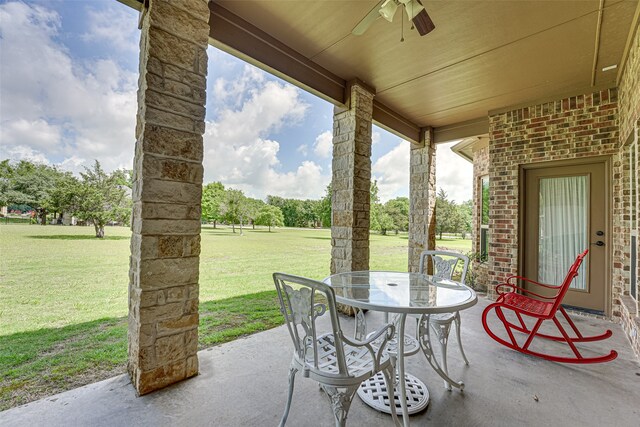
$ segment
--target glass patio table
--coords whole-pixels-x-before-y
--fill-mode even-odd
[[[463,284],[453,281],[416,273],[377,271],[356,271],[331,275],[322,281],[334,289],[337,302],[357,308],[356,313],[356,339],[364,339],[366,335],[366,324],[362,310],[372,310],[396,315],[396,337],[390,351],[396,351],[398,356],[397,365],[400,400],[404,425],[409,426],[409,415],[421,411],[428,405],[429,397],[426,385],[417,378],[405,372],[404,356],[414,354],[421,349],[436,372],[447,381],[453,381],[440,367],[431,350],[428,332],[425,339],[415,339],[405,335],[405,322],[408,314],[416,315],[442,313],[450,313],[466,309],[477,303],[477,295],[472,289]],[[372,377],[359,388],[358,394],[364,402],[378,410],[389,412],[388,405],[389,396],[378,397],[375,390],[384,394],[383,378]],[[386,400],[386,405],[380,403]]]

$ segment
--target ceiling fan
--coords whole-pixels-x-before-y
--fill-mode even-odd
[[[404,7],[408,17],[412,22],[420,35],[423,36],[435,29],[435,26],[425,9],[420,0],[382,0],[352,29],[352,34],[357,35],[362,35],[372,25],[374,21],[381,17],[390,22],[392,22],[394,16],[399,7]]]

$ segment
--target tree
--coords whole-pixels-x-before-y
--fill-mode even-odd
[[[123,187],[125,187],[132,191],[133,189],[134,178],[134,174],[133,169],[120,169],[116,177],[117,184]]]
[[[9,196],[9,192],[11,188],[11,179],[13,175],[13,168],[10,163],[8,159],[1,161],[0,163],[0,206],[7,206],[13,202]]]
[[[373,180],[370,185],[370,229],[380,231],[382,234],[386,234],[387,227],[389,226],[389,220],[386,218],[382,218],[383,212],[383,205],[379,201],[377,181]]]
[[[382,235],[386,235],[388,230],[394,229],[394,222],[392,218],[388,213],[381,209],[377,217],[377,229]]]
[[[269,232],[271,232],[271,226],[284,226],[284,216],[280,208],[272,205],[264,205],[260,210],[254,222],[259,225],[267,225],[269,228]]]
[[[245,209],[246,216],[246,220],[252,224],[253,229],[255,229],[256,221],[257,216],[258,216],[260,211],[265,204],[262,200],[251,198],[246,198],[246,211]]]
[[[227,221],[231,222],[233,231],[235,234],[235,225],[238,221],[240,225],[240,235],[243,235],[243,221],[246,214],[246,198],[241,190],[227,189],[223,201],[222,206],[223,218]]]
[[[284,218],[284,225],[288,227],[306,227],[310,225],[314,225],[318,219],[316,212],[317,209],[316,204],[317,202],[309,200],[287,199],[281,197],[268,195],[267,198],[267,204],[281,208]]]
[[[7,160],[0,162],[0,201],[3,205],[14,204],[21,204],[30,206],[36,211],[41,224],[45,226],[47,214],[55,203],[51,198],[52,192],[61,185],[61,181],[69,178],[69,173],[60,171],[55,167],[42,164],[38,164],[23,160],[14,165]]]
[[[317,214],[323,228],[324,227],[331,227],[332,215],[332,187],[331,182],[326,188],[325,192],[325,196],[322,198],[317,206]]]
[[[449,201],[446,192],[441,188],[436,199],[436,233],[439,234],[439,238],[442,239],[442,233],[448,233],[461,234],[462,238],[465,238],[467,233],[471,232],[471,227],[473,207],[472,201],[468,201],[461,204],[457,204],[453,201]]]
[[[288,200],[278,196],[267,195],[267,204],[280,208],[284,216],[284,222],[285,226],[294,226],[291,222],[292,220],[290,209],[286,209],[285,206]]]
[[[439,234],[440,241],[444,232],[449,232],[453,229],[452,222],[454,214],[452,207],[452,203],[448,200],[448,196],[444,190],[440,189],[437,195],[436,200],[436,233]]]
[[[449,228],[447,231],[454,234],[463,233],[465,226],[465,222],[464,213],[461,206],[452,201],[450,204],[450,217],[448,223]]]
[[[285,225],[292,227],[297,227],[301,226],[303,214],[302,209],[302,201],[294,199],[285,199],[284,205],[281,209],[285,218]]]
[[[73,176],[70,172],[64,172],[59,175],[56,180],[56,186],[49,191],[49,195],[42,206],[49,212],[64,214],[65,212],[70,213],[74,211],[76,201],[75,192],[78,187],[79,182],[77,178]]]
[[[399,231],[408,231],[409,215],[409,199],[405,197],[398,197],[388,201],[384,206],[384,212],[391,218],[393,223],[392,227],[395,231],[397,235]]]
[[[308,199],[301,202],[300,210],[301,208],[300,222],[301,222],[300,226],[306,227],[310,226],[314,228],[317,227],[320,220],[318,213],[318,206],[321,201]]]
[[[469,200],[459,205],[460,216],[462,217],[462,221],[463,223],[461,233],[463,239],[465,239],[467,234],[472,232],[473,205],[473,200]]]
[[[128,181],[127,171],[117,170],[108,175],[102,168],[97,159],[92,168],[85,167],[85,172],[80,172],[81,179],[74,188],[69,189],[73,194],[73,206],[74,214],[85,221],[93,223],[95,230],[96,238],[104,238],[104,227],[110,221],[127,222],[130,216],[132,203],[124,183]]]
[[[201,205],[202,207],[202,211],[201,216],[204,221],[209,222],[213,221],[214,227],[216,229],[216,223],[223,219],[222,206],[225,194],[225,187],[219,182],[214,182],[205,185],[203,188]]]

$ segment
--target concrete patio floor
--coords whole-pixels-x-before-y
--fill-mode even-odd
[[[571,365],[555,363],[527,356],[500,346],[489,338],[482,329],[480,315],[488,301],[481,297],[476,306],[462,313],[463,341],[471,366],[464,367],[453,334],[449,346],[449,368],[451,375],[464,381],[466,386],[463,393],[445,390],[441,380],[432,370],[420,354],[407,359],[407,371],[428,383],[431,399],[427,410],[410,418],[412,425],[421,426],[615,426],[640,426],[640,367],[619,325],[593,318],[574,316],[577,325],[584,334],[596,334],[610,327],[615,335],[606,341],[582,346],[603,354],[614,348],[620,355],[614,362],[592,365]],[[201,375],[144,397],[137,397],[127,376],[123,375],[63,393],[0,413],[0,426],[203,426],[278,426],[286,398],[287,374],[292,348],[286,327],[280,327],[199,352]],[[288,426],[334,426],[328,401],[315,383],[298,375]],[[366,406],[356,397],[349,413],[348,426],[392,426],[391,418]],[[343,330],[352,331],[352,319],[342,318]],[[368,313],[374,320],[379,314]],[[558,343],[546,344],[557,349]]]

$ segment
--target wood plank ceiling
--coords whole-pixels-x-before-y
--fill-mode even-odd
[[[409,121],[421,127],[454,128],[465,122],[485,119],[491,111],[615,86],[629,33],[637,23],[638,0],[530,1],[422,1],[437,27],[433,32],[421,38],[404,18],[404,42],[400,41],[403,26],[400,11],[391,24],[379,18],[362,37],[351,35],[351,29],[380,1],[321,1],[315,0],[277,1],[216,1],[219,5],[291,48],[302,56],[346,81],[358,78],[376,90],[376,99]],[[601,68],[618,64],[616,69],[604,72]]]
[[[494,112],[617,86],[632,36],[637,29],[640,15],[640,0],[456,0],[438,1],[422,0],[437,29],[421,38],[398,10],[391,24],[380,17],[361,37],[350,34],[353,28],[381,0],[339,1],[307,0],[211,0],[210,43],[337,104],[343,103],[346,82],[357,78],[375,90],[374,122],[410,140],[417,141],[422,127],[435,127],[436,143],[483,134],[488,131],[488,115]],[[139,10],[143,7],[144,0],[117,0]]]

